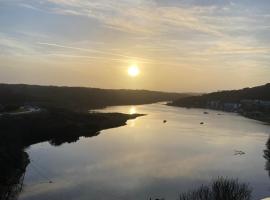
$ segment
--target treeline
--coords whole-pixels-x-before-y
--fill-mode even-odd
[[[270,83],[264,85],[250,88],[246,88],[238,90],[235,90],[221,91],[205,94],[198,96],[192,96],[178,99],[169,104],[175,106],[194,107],[203,107],[207,106],[207,103],[211,101],[228,102],[238,103],[242,100],[255,100],[270,101]]]
[[[106,129],[125,125],[127,120],[142,116],[141,114],[135,114],[131,115],[118,113],[82,113],[59,109],[49,109],[51,110],[46,110],[36,113],[21,115],[7,115],[0,117],[0,128],[1,132],[0,137],[0,147],[7,143],[12,143],[24,148],[37,143],[48,141],[55,145],[59,145],[65,142],[73,142],[79,139],[80,136],[95,136],[100,131]]]
[[[145,104],[158,102],[163,101],[170,101],[185,97],[189,94],[170,93],[142,90],[122,90],[100,89],[95,88],[73,87],[42,86],[35,85],[15,84],[0,84],[0,104],[4,105],[9,104],[13,105],[22,104],[28,104],[40,106],[45,106],[77,110],[93,109],[102,108],[108,106],[118,105]]]

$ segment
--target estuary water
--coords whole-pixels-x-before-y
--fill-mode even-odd
[[[87,138],[81,137],[79,141],[70,144],[66,143],[60,146],[52,146],[47,142],[34,145],[27,149],[31,162],[28,166],[25,176],[23,190],[19,197],[20,200],[61,200],[143,200],[162,198],[169,200],[176,200],[180,193],[208,183],[215,178],[220,176],[232,178],[237,178],[242,182],[249,183],[253,190],[253,199],[261,199],[270,196],[270,184],[269,173],[266,169],[267,161],[264,157],[264,152],[270,133],[270,126],[263,123],[234,114],[211,110],[195,109],[190,109],[171,107],[159,103],[149,105],[109,107],[100,111],[104,112],[141,113],[147,115],[133,120],[129,120],[126,126],[102,131],[98,136]],[[235,155],[236,151],[242,151],[246,154]]]

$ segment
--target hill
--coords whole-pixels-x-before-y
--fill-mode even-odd
[[[239,90],[220,91],[202,95],[200,96],[192,96],[184,98],[179,99],[171,102],[167,105],[194,108],[206,108],[226,111],[231,112],[237,112],[244,116],[261,121],[270,123],[270,83],[264,85],[251,88],[246,88]]]
[[[239,103],[244,100],[253,100],[270,101],[270,83],[264,85],[250,88],[246,88],[238,90],[233,90],[221,91],[205,94],[198,96],[192,96],[183,98],[173,101],[173,102],[169,104],[175,106],[192,107],[207,107],[211,101],[221,102],[226,103]]]
[[[170,101],[184,97],[188,96],[188,94],[174,93],[168,93],[155,91],[139,90],[123,90],[101,89],[94,88],[74,87],[41,86],[37,85],[13,84],[0,84],[0,104],[4,105],[11,104],[33,104],[38,106],[53,107],[75,110],[84,110],[102,108],[108,106],[120,105],[145,104],[158,102],[163,101]]]

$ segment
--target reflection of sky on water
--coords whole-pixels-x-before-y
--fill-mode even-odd
[[[130,113],[131,108],[147,115],[128,122],[128,126],[106,130],[96,137],[88,138],[81,138],[78,142],[57,147],[50,146],[47,142],[32,146],[28,151],[33,161],[27,169],[25,181],[25,187],[20,199],[77,199],[81,200],[88,199],[124,199],[129,200],[146,199],[150,197],[164,197],[168,199],[176,199],[179,193],[208,182],[213,178],[220,176],[237,177],[242,181],[249,182],[254,189],[254,196],[259,197],[265,197],[270,195],[268,173],[264,170],[265,162],[263,151],[270,132],[269,127],[259,122],[242,117],[235,114],[227,113],[218,116],[216,111],[209,111],[209,115],[204,115],[202,110],[194,109],[173,108],[158,104],[153,105],[110,107],[103,111]],[[37,173],[31,165],[39,166],[39,170],[46,174],[54,183],[44,183],[44,178]],[[234,150],[241,150],[247,153],[242,156],[234,156]],[[166,124],[162,123],[165,118],[168,122]],[[201,121],[206,123],[200,126]]]

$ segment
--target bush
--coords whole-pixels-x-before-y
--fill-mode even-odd
[[[201,186],[199,189],[185,193],[181,194],[180,193],[179,200],[250,200],[251,198],[251,193],[252,191],[248,184],[244,183],[239,183],[238,179],[226,179],[221,177],[216,180],[215,180],[208,186]]]

